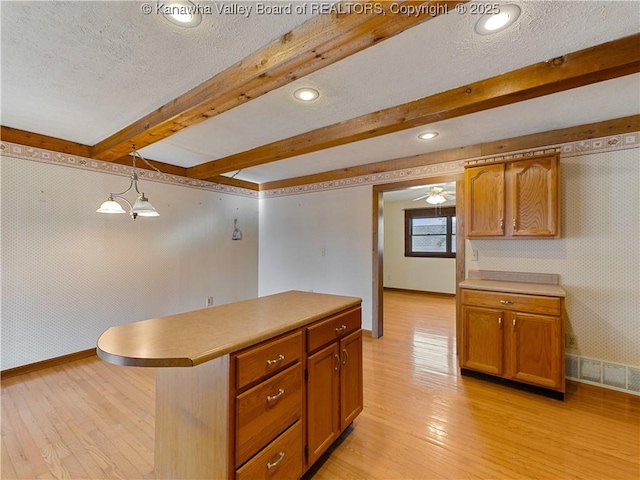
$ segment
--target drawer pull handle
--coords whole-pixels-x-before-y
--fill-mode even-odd
[[[346,348],[344,349],[343,350],[344,357],[343,361],[343,365],[347,365],[348,359],[348,352]]]
[[[335,371],[339,371],[340,367],[340,358],[338,354],[334,354],[334,356],[336,360],[336,365],[334,369]]]
[[[278,455],[278,459],[274,462],[273,463],[269,462],[267,464],[267,468],[268,470],[272,469],[276,467],[281,463],[285,456],[285,453],[281,451]]]
[[[502,317],[499,317],[498,319],[498,323],[500,330],[502,327],[503,321]]]
[[[277,358],[273,359],[268,359],[266,363],[267,363],[267,366],[269,366],[282,362],[285,358],[285,356],[283,355],[279,355]]]
[[[504,219],[501,218],[500,221],[500,229],[503,230],[504,230]]]
[[[516,326],[516,321],[515,317],[512,321],[513,330],[515,330]]]
[[[505,300],[500,300],[500,303],[506,305],[513,305],[514,303],[513,301]]]
[[[284,389],[279,389],[277,394],[273,395],[268,395],[267,398],[267,402],[272,402],[277,400],[284,395],[285,391]]]
[[[343,331],[347,329],[347,326],[343,324],[340,327],[336,327],[335,329],[336,333],[342,332]]]

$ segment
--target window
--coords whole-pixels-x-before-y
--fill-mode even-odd
[[[435,257],[454,258],[456,253],[456,219],[455,206],[445,208],[430,208],[405,210],[405,256],[414,257]]]

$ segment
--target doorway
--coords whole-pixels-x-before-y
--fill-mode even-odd
[[[464,194],[464,175],[461,173],[420,179],[390,184],[377,185],[373,187],[373,281],[372,304],[372,338],[380,338],[384,332],[383,303],[384,274],[383,270],[384,242],[384,200],[383,196],[385,192],[404,190],[421,185],[455,182],[456,188],[456,207],[457,225],[455,267],[456,289],[456,297],[459,298],[459,283],[464,280],[465,272],[465,249]],[[460,316],[458,313],[456,323],[456,336],[460,339]]]

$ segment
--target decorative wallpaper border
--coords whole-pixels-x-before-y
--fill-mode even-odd
[[[343,179],[315,183],[278,189],[261,191],[261,197],[265,198],[291,195],[358,186],[392,183],[414,179],[426,178],[448,174],[462,173],[464,169],[464,161],[449,162],[429,165],[364,175]]]
[[[171,184],[252,198],[269,198],[360,186],[391,183],[413,179],[419,179],[463,172],[465,165],[475,165],[555,153],[560,153],[562,158],[635,148],[640,148],[640,132],[630,133],[553,145],[540,149],[529,149],[521,151],[511,152],[507,155],[479,157],[456,161],[363,175],[349,178],[263,191],[257,191],[169,174],[161,174],[157,172],[138,168],[139,176],[147,180]],[[0,142],[0,156],[4,155],[21,159],[41,162],[123,176],[130,176],[132,168],[128,166],[7,142]]]
[[[132,171],[132,166],[129,166],[73,155],[2,141],[0,145],[0,157],[4,156],[50,164],[55,164],[63,166],[129,177]],[[141,179],[222,193],[254,198],[259,198],[259,192],[252,190],[195,179],[143,169],[137,166],[136,170]]]

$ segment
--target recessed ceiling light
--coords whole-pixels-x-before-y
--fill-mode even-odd
[[[158,12],[168,21],[176,25],[184,27],[194,27],[200,24],[202,19],[202,15],[198,6],[187,0],[173,0],[165,3],[163,0],[158,0]]]
[[[314,100],[319,97],[319,93],[317,90],[310,88],[299,88],[294,93],[294,97],[300,101],[309,102]]]
[[[436,132],[424,132],[418,135],[418,137],[419,139],[424,140],[429,140],[434,138],[438,136],[439,134]]]
[[[520,15],[521,11],[519,6],[512,4],[504,5],[499,6],[500,12],[496,14],[486,14],[481,17],[476,24],[475,29],[477,34],[484,35],[488,35],[496,33],[505,29],[514,23]]]

